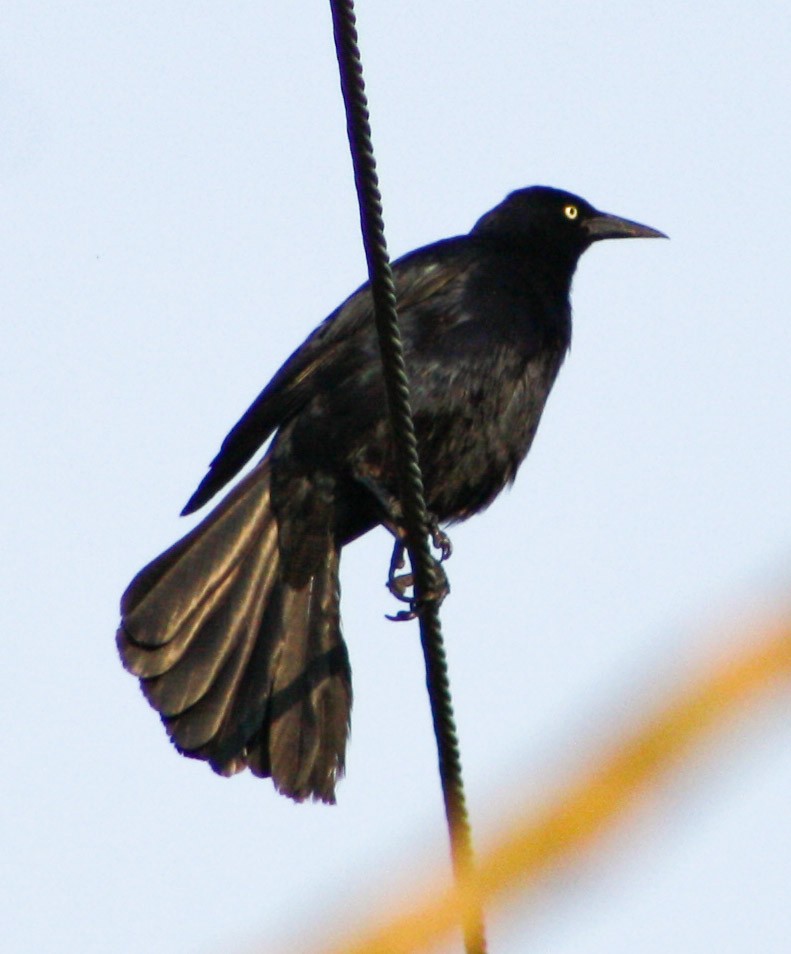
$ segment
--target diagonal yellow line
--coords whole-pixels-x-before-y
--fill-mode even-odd
[[[725,658],[713,664],[696,682],[678,692],[660,712],[651,717],[564,790],[546,808],[516,817],[497,843],[479,857],[476,873],[458,890],[440,886],[424,900],[381,919],[380,926],[364,930],[331,949],[318,943],[310,950],[323,950],[331,954],[409,954],[439,941],[458,926],[466,911],[497,904],[503,892],[526,888],[560,860],[584,848],[594,838],[610,827],[668,772],[693,754],[695,748],[715,729],[747,707],[782,678],[791,677],[791,618],[774,625],[745,627],[742,645]]]

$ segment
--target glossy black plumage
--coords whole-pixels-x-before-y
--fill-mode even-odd
[[[397,491],[370,293],[366,284],[342,304],[287,361],[228,436],[183,513],[198,510],[248,462],[274,431],[275,436],[264,458],[201,524],[138,574],[122,598],[118,644],[125,666],[136,675],[179,750],[228,775],[248,766],[295,800],[311,797],[333,802],[336,779],[342,774],[352,698],[350,667],[340,630],[338,569],[341,547],[379,523],[398,524],[397,512],[388,503]],[[533,440],[545,403],[571,340],[570,285],[579,256],[594,241],[604,238],[660,236],[655,230],[598,212],[578,196],[541,186],[515,192],[478,222],[469,234],[439,242],[405,256],[394,265],[399,312],[428,507],[440,523],[464,519],[486,507],[514,477]]]

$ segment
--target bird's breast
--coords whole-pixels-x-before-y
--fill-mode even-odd
[[[559,345],[527,358],[510,349],[494,350],[489,355],[480,355],[476,362],[459,363],[444,378],[444,394],[435,393],[429,404],[418,403],[415,412],[421,462],[430,510],[441,520],[461,520],[486,507],[514,478],[532,443],[548,396],[565,353],[565,345]]]

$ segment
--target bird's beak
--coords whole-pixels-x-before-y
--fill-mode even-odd
[[[669,237],[660,231],[633,221],[605,213],[598,213],[586,222],[584,227],[587,231],[591,241],[620,238],[667,238]]]

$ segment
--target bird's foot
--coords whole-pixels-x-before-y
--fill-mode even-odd
[[[450,542],[444,533],[437,531],[443,539],[443,543],[438,543],[432,530],[432,538],[442,553],[440,560],[433,560],[434,582],[431,588],[418,599],[406,592],[414,587],[414,573],[397,574],[404,566],[405,545],[399,538],[396,541],[391,559],[387,585],[392,595],[400,601],[409,605],[409,609],[400,611],[393,615],[385,615],[388,620],[401,622],[414,619],[422,613],[427,603],[441,604],[450,591],[449,581],[441,563],[451,552]]]

